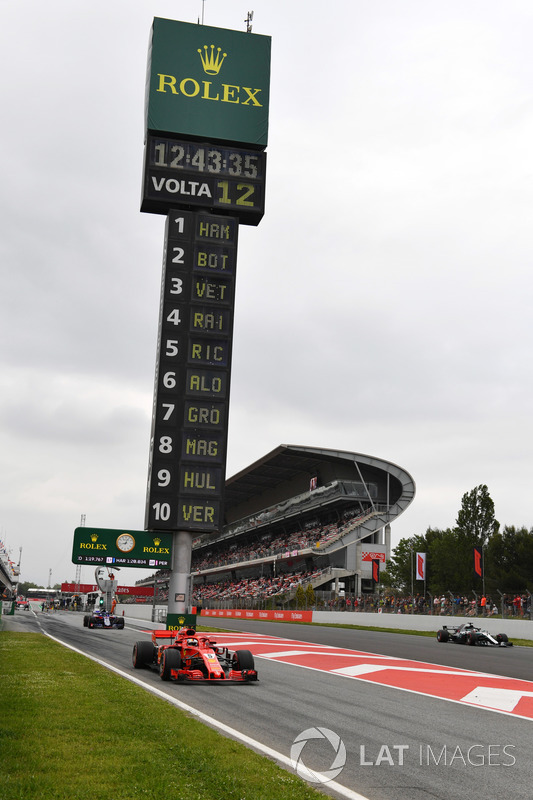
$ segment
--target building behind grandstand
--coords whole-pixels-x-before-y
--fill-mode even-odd
[[[384,568],[390,555],[391,526],[410,504],[415,496],[415,482],[406,470],[376,457],[351,452],[289,445],[280,446],[226,481],[225,492],[225,524],[221,533],[204,535],[194,539],[191,570],[191,605],[215,608],[248,605],[291,598],[299,584],[311,584],[314,590],[356,595],[372,590],[371,569],[373,559],[378,559]],[[164,588],[164,575],[158,573],[157,579]],[[141,583],[153,583],[154,577]]]

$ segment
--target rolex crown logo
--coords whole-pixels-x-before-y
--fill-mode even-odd
[[[155,546],[158,547],[160,545],[161,541],[162,540],[158,537],[155,537],[153,540]]]
[[[96,542],[98,538],[98,534],[94,533],[93,532],[90,536],[92,542]]]
[[[212,43],[209,50],[207,45],[204,45],[203,50],[199,48],[198,50],[203,66],[204,72],[211,75],[217,75],[227,54],[225,53],[221,53],[221,48],[217,47],[215,54],[215,47]]]

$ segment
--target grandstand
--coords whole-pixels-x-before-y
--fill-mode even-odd
[[[0,539],[0,592],[3,599],[13,598],[16,593],[16,587],[19,580],[20,568],[20,563],[17,565],[12,561],[8,549]]]
[[[350,452],[291,445],[281,445],[225,482],[225,526],[220,534],[207,534],[194,539],[192,557],[193,603],[205,607],[231,607],[232,603],[294,594],[299,583],[311,583],[314,589],[338,591],[340,585],[348,593],[356,595],[372,589],[371,572],[372,558],[378,558],[384,566],[390,555],[391,524],[407,509],[416,494],[414,480],[404,469],[376,457]]]

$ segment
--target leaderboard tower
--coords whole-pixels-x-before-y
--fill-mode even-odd
[[[145,144],[141,212],[166,214],[166,223],[145,520],[145,529],[172,538],[172,558],[167,627],[177,627],[189,609],[192,535],[218,532],[222,526],[227,447],[238,232],[241,224],[257,226],[264,215],[271,37],[156,18],[152,27],[148,61]]]

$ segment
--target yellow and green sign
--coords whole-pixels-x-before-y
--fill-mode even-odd
[[[158,18],[154,18],[148,60],[146,119],[147,132],[151,134],[176,135],[201,140],[228,142],[263,149],[267,147],[271,37]]]
[[[78,527],[74,532],[72,562],[76,564],[101,565],[112,567],[129,567],[165,569],[171,568],[172,544],[172,535],[167,533],[148,531],[135,531],[127,529],[109,529]]]
[[[196,621],[197,617],[196,614],[188,613],[178,614],[180,613],[168,613],[166,621],[166,630],[173,630],[177,631],[184,627],[189,627],[196,628]]]

